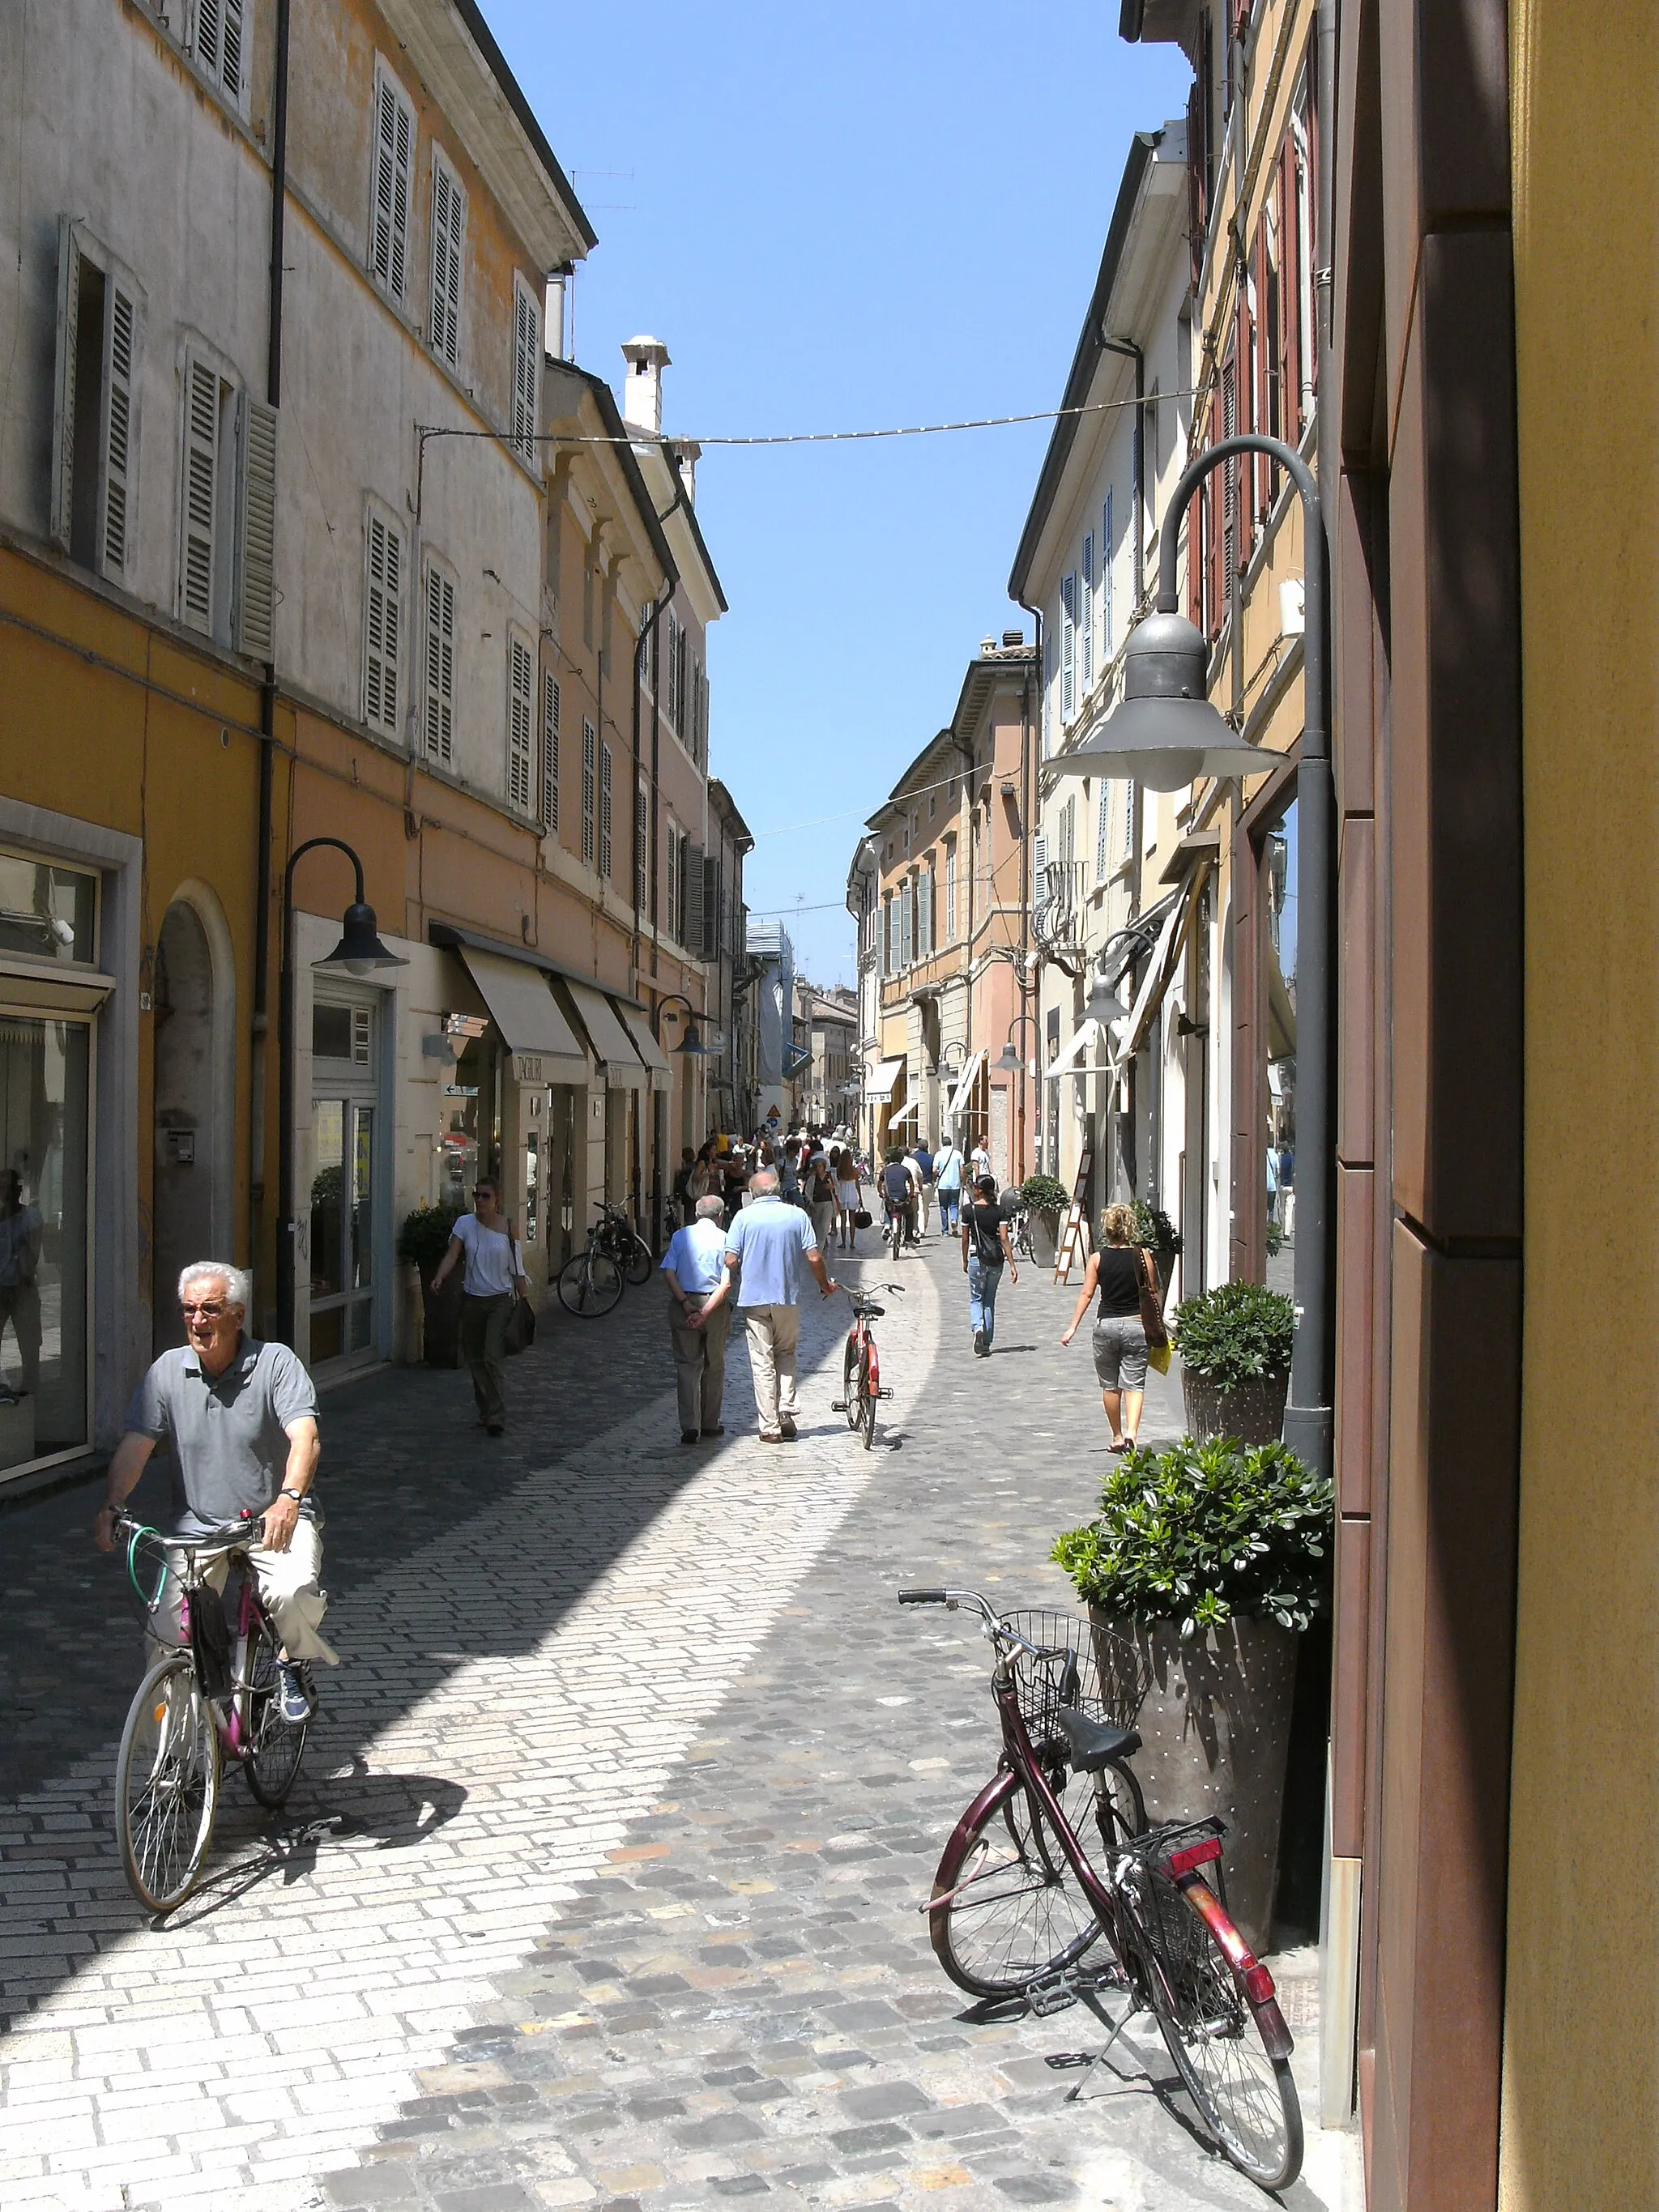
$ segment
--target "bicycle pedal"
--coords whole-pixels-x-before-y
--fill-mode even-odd
[[[1066,1978],[1060,1977],[1053,1980],[1036,1983],[1027,1987],[1021,1994],[1030,2011],[1037,2017],[1043,2018],[1067,2008],[1076,2002],[1076,1990]]]
[[[894,1396],[893,1389],[890,1387],[883,1387],[879,1391],[879,1397],[884,1400],[890,1400]]]
[[[831,1401],[831,1410],[839,1413],[844,1413],[847,1409],[847,1401],[843,1400]]]

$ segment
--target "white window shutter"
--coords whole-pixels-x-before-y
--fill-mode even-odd
[[[639,912],[645,913],[647,907],[648,886],[647,860],[649,839],[647,793],[642,784],[635,791],[635,822],[634,896]]]
[[[695,957],[703,957],[706,926],[704,855],[702,847],[688,842],[682,858],[684,885],[685,925],[682,940]]]
[[[1109,783],[1103,779],[1099,787],[1095,872],[1097,883],[1104,881],[1108,873],[1109,835]]]
[[[581,848],[583,863],[592,868],[595,857],[596,793],[597,760],[596,756],[596,732],[592,722],[584,717],[582,727],[582,759],[581,774],[582,803]]]
[[[599,745],[599,873],[609,880],[612,875],[613,845],[612,839],[612,750],[608,744]]]
[[[220,0],[222,29],[220,62],[216,74],[222,87],[234,105],[240,108],[242,96],[244,69],[244,0]]]
[[[221,77],[223,58],[223,18],[222,0],[196,0],[193,46],[197,58],[205,72],[217,80]]]
[[[459,372],[460,305],[466,200],[465,192],[447,163],[434,151],[433,174],[431,311],[430,342],[434,351],[451,369]]]
[[[137,301],[113,272],[106,279],[104,354],[105,384],[100,444],[103,460],[98,534],[103,572],[119,580],[125,577],[131,550],[131,508],[136,472],[135,372],[137,321]]]
[[[402,542],[398,530],[372,511],[367,518],[365,598],[364,720],[393,736],[398,733],[401,562]]]
[[[240,652],[268,664],[274,658],[274,635],[277,411],[244,392],[240,399],[238,429],[239,528],[235,583],[236,643]]]
[[[540,308],[520,279],[515,283],[514,309],[514,368],[513,404],[513,440],[525,459],[533,464],[538,449],[536,443],[540,343]]]
[[[408,225],[414,130],[412,115],[389,76],[381,74],[376,85],[376,130],[371,229],[371,270],[377,283],[396,301],[402,301],[405,295]]]
[[[82,257],[75,225],[66,216],[59,222],[57,367],[54,407],[51,532],[54,540],[67,551],[71,534],[76,376],[81,262]]]
[[[560,684],[550,672],[543,673],[542,823],[544,830],[556,835],[559,828],[559,778]]]
[[[677,940],[678,937],[680,836],[672,820],[665,828],[665,901],[663,920],[666,933]]]
[[[192,353],[185,360],[179,603],[181,618],[188,626],[211,635],[213,629],[218,482],[219,379],[216,370]]]
[[[1063,722],[1069,721],[1075,710],[1075,667],[1077,579],[1074,574],[1062,579],[1061,592],[1061,714]]]
[[[1045,833],[1039,831],[1034,835],[1032,843],[1032,882],[1031,902],[1034,911],[1041,909],[1046,902],[1048,895],[1047,880],[1048,867],[1048,841]]]
[[[1082,592],[1081,611],[1082,645],[1082,686],[1085,692],[1092,685],[1094,664],[1095,548],[1092,532],[1085,534],[1082,549]]]
[[[528,643],[517,634],[508,633],[507,796],[510,805],[526,815],[531,811],[534,682],[534,659]]]
[[[453,766],[453,753],[456,593],[452,580],[435,566],[428,568],[424,592],[424,738],[427,757],[446,767]]]
[[[1103,651],[1104,659],[1109,665],[1115,653],[1115,616],[1113,590],[1113,564],[1115,544],[1114,532],[1114,488],[1108,486],[1103,508],[1102,530],[1101,575],[1103,610]]]

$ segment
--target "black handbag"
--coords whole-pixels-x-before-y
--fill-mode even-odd
[[[508,1357],[519,1354],[531,1346],[534,1340],[536,1323],[535,1310],[526,1297],[518,1297],[508,1316],[504,1333],[504,1349]]]
[[[860,1207],[852,1214],[854,1229],[866,1229],[872,1225],[872,1216],[867,1209]]]

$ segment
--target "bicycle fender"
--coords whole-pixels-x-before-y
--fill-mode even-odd
[[[934,1881],[934,1893],[924,1909],[931,1913],[949,1902],[955,1893],[955,1876],[971,1835],[985,1817],[1018,1785],[1019,1778],[1012,1769],[1004,1769],[988,1782],[961,1816],[941,1855]]]
[[[1177,1877],[1177,1885],[1190,1904],[1209,1926],[1247,1996],[1268,2056],[1276,2060],[1288,2059],[1294,2051],[1294,2039],[1278,2005],[1271,1971],[1256,1960],[1213,1892],[1194,1871]]]

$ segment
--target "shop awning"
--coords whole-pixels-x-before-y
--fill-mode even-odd
[[[986,1048],[981,1048],[969,1056],[949,1097],[944,1110],[945,1119],[954,1121],[964,1112],[987,1057]]]
[[[650,1087],[653,1091],[666,1091],[671,1088],[672,1067],[651,1028],[649,1017],[643,1010],[612,1000],[634,1046],[649,1073]]]
[[[897,1113],[890,1117],[887,1124],[887,1128],[890,1134],[917,1115],[919,1101],[912,1101]]]
[[[613,1003],[596,987],[568,980],[563,983],[603,1071],[607,1089],[643,1091],[647,1086],[647,1073]]]
[[[907,1062],[903,1057],[882,1060],[866,1078],[862,1095],[867,1103],[884,1103],[890,1099],[896,1085],[904,1078]]]
[[[514,1060],[514,1077],[521,1083],[585,1085],[590,1080],[590,1064],[539,967],[461,944],[455,950],[471,976]]]
[[[1103,1025],[1093,1018],[1085,1019],[1045,1073],[1047,1079],[1056,1080],[1066,1075],[1107,1074],[1110,1071],[1084,1058],[1101,1035]]]
[[[1111,1054],[1111,1066],[1115,1071],[1138,1051],[1145,1041],[1161,1001],[1175,975],[1184,944],[1187,925],[1193,909],[1194,888],[1206,871],[1200,867],[1176,896],[1165,915],[1134,1003],[1127,1017],[1113,1024],[1117,1037]]]

